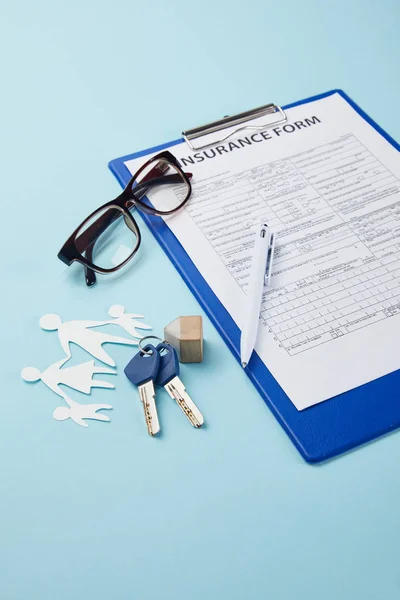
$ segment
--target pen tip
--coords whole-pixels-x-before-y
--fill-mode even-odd
[[[243,368],[247,368],[246,367],[248,363],[247,362],[243,362],[241,363]]]

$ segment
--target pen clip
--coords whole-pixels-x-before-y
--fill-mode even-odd
[[[275,245],[275,235],[276,234],[272,233],[271,234],[269,242],[267,259],[266,272],[264,278],[264,286],[269,286],[271,281],[272,269]]]

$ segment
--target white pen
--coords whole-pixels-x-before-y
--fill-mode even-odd
[[[245,315],[241,335],[240,347],[241,363],[244,369],[247,365],[253,352],[256,341],[264,285],[269,285],[271,276],[275,239],[275,235],[270,233],[268,226],[264,223],[257,232],[253,253],[247,297],[247,311]]]

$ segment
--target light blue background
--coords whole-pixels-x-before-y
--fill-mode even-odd
[[[207,428],[195,432],[165,394],[158,395],[163,434],[160,440],[148,438],[137,396],[123,376],[122,367],[131,355],[129,348],[109,348],[121,368],[114,391],[94,390],[93,401],[114,404],[111,424],[91,422],[89,429],[51,419],[58,399],[40,383],[29,386],[18,377],[21,366],[35,365],[42,369],[62,356],[54,334],[41,331],[37,319],[46,312],[58,312],[65,320],[75,318],[104,319],[110,305],[117,302],[145,316],[157,333],[178,314],[201,314],[200,308],[144,226],[141,254],[125,277],[104,280],[87,290],[79,269],[66,269],[55,257],[60,246],[86,213],[119,193],[119,186],[107,168],[109,159],[178,137],[182,128],[272,101],[284,104],[340,86],[396,139],[400,140],[399,7],[398,0],[355,1],[184,1],[73,0],[69,2],[0,0],[1,97],[1,304],[0,539],[0,600],[136,600],[171,599],[376,600],[400,597],[399,535],[400,527],[399,432],[320,466],[306,465],[205,317],[204,326],[206,343],[204,363],[183,368],[183,380],[206,416]]]

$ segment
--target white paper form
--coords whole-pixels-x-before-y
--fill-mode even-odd
[[[337,93],[326,98],[287,110],[288,124],[260,132],[242,131],[223,143],[195,153],[184,143],[170,148],[186,170],[193,173],[193,194],[186,209],[166,222],[239,327],[246,307],[246,291],[256,228],[263,220],[278,234],[271,287],[264,292],[256,351],[296,407],[301,410],[400,368],[400,154],[381,136]],[[143,158],[125,163],[132,173]]]

